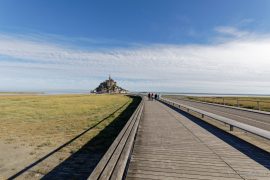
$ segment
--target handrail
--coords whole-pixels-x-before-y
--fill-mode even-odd
[[[185,97],[180,99],[184,100],[193,101],[205,103],[209,103],[219,105],[226,105],[225,100],[235,100],[235,104],[228,104],[228,102],[227,101],[228,106],[233,107],[245,107],[239,102],[248,102],[255,103],[257,104],[252,106],[253,108],[246,108],[248,110],[255,111],[260,111],[260,113],[270,113],[269,111],[266,111],[262,110],[262,104],[270,104],[270,101],[260,100],[252,100],[244,99],[237,97],[220,97],[216,96],[212,97],[195,97],[198,99],[194,99],[194,96],[189,96],[193,99],[192,100],[186,97],[188,96],[182,96]],[[223,100],[220,102],[215,102],[215,100],[221,100],[219,99]],[[206,100],[210,98],[214,100]],[[258,108],[256,109],[258,110],[253,109],[254,108]]]
[[[142,98],[141,102],[124,127],[114,141],[110,147],[97,165],[91,174],[88,179],[91,180],[98,180],[117,179],[121,179],[125,176],[126,170],[135,139],[139,123],[141,117],[144,104],[144,100]]]
[[[183,98],[175,98],[183,101],[195,102],[204,104],[208,104],[210,105],[223,107],[228,108],[235,109],[243,111],[251,112],[261,114],[270,115],[270,112],[266,111],[252,109],[235,106],[222,104],[218,103],[203,101],[198,100],[194,100]]]
[[[164,102],[175,107],[180,109],[182,107],[186,109],[185,111],[189,113],[192,111],[201,114],[202,118],[203,118],[206,116],[216,120],[227,124],[230,125],[230,131],[234,130],[233,129],[233,127],[236,127],[243,130],[253,134],[264,138],[270,140],[270,131],[265,130],[249,125],[236,121],[232,119],[217,115],[206,111],[202,110],[186,105],[179,103],[174,102],[164,98],[160,98],[160,101]]]

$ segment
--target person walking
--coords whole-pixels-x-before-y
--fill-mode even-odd
[[[148,99],[150,102],[151,98],[150,96],[152,95],[149,93],[148,94]]]
[[[155,94],[154,98],[155,96],[155,100],[157,100],[157,94]]]

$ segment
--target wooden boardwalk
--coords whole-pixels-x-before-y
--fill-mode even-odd
[[[127,179],[211,179],[215,180],[224,179],[270,179],[270,154],[255,147],[217,129],[206,125],[201,125],[187,115],[179,113],[163,104],[155,101],[146,101],[141,121],[139,127],[127,174]]]

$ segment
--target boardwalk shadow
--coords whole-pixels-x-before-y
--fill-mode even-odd
[[[43,180],[52,179],[87,179],[95,167],[106,151],[112,143],[126,123],[138,105],[140,101],[140,97],[131,97],[133,100],[131,104],[111,123],[96,136],[88,142],[80,149],[64,161],[57,166],[51,171],[42,178]]]
[[[270,153],[255,146],[239,138],[220,129],[202,120],[183,111],[170,105],[166,104],[162,102],[164,104],[169,107],[173,109],[190,120],[206,130],[217,137],[233,147],[249,157],[258,163],[270,170]]]
[[[73,142],[77,139],[84,135],[86,133],[90,131],[96,127],[100,124],[105,121],[111,117],[118,111],[124,107],[128,102],[124,104],[124,105],[120,107],[112,113],[97,123],[87,129],[67,142],[63,144],[57,148],[53,150],[36,161],[27,166],[15,174],[8,178],[9,180],[14,179],[18,177],[27,171],[34,167],[48,158],[59,151]]]

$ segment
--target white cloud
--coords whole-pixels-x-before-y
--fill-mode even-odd
[[[216,27],[215,30],[216,31],[219,33],[226,35],[237,37],[243,37],[251,34],[247,31],[243,31],[238,29],[238,28],[230,26],[218,26],[220,27]]]
[[[18,82],[18,88],[29,87],[33,87],[35,84],[41,88],[73,88],[82,89],[93,88],[97,85],[101,78],[110,74],[117,79],[123,87],[133,90],[149,90],[205,92],[228,93],[266,93],[270,92],[270,88],[269,84],[270,80],[270,36],[240,39],[231,40],[220,44],[210,45],[153,45],[121,49],[113,49],[90,51],[83,50],[78,47],[72,48],[62,45],[35,40],[28,38],[21,38],[4,35],[0,35],[0,78],[0,86],[14,88]],[[219,29],[220,32],[229,33],[239,37],[244,33],[233,29],[224,29]],[[54,80],[59,83],[51,85]],[[27,79],[23,84],[22,79]],[[6,79],[11,80],[8,83]]]

